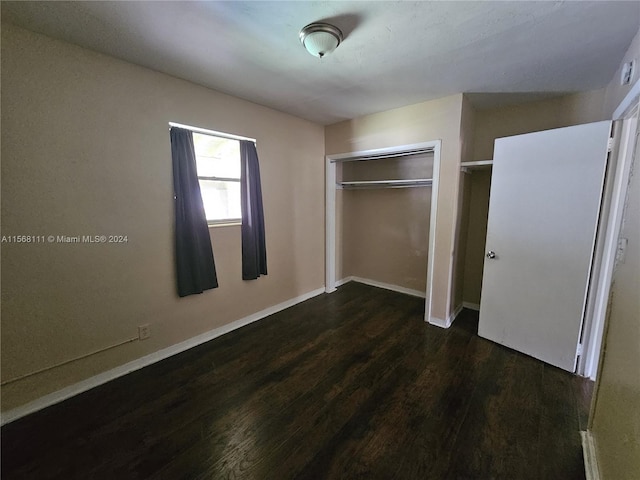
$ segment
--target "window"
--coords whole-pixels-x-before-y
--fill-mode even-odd
[[[197,171],[206,217],[209,224],[215,224],[237,222],[241,222],[240,178],[241,174],[240,155],[240,141],[207,134],[193,132],[193,139],[196,157]]]

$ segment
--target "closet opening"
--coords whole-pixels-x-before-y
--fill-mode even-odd
[[[461,204],[459,234],[465,238],[457,239],[464,249],[461,281],[461,303],[464,308],[480,311],[482,279],[486,251],[485,247],[489,205],[492,166],[493,160],[483,160],[481,161],[470,161],[461,163],[461,171],[462,175],[461,190],[464,200]]]
[[[329,293],[335,291],[338,286],[351,280],[425,298],[425,320],[429,322],[433,273],[432,259],[435,245],[435,226],[440,158],[440,140],[422,143],[326,156],[326,273],[325,290]]]

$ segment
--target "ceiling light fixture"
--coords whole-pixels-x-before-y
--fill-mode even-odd
[[[313,23],[304,27],[300,32],[299,37],[303,45],[309,53],[317,57],[321,58],[335,50],[342,41],[343,35],[340,29],[332,25],[324,23]]]

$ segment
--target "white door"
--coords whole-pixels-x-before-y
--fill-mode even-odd
[[[495,143],[487,234],[479,324],[479,335],[571,372],[575,370],[577,351],[584,311],[605,170],[611,122],[606,121],[498,139]]]

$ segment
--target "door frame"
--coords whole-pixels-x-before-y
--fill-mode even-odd
[[[441,140],[434,140],[425,142],[374,149],[349,152],[345,153],[326,155],[326,171],[325,228],[326,239],[325,248],[325,293],[333,293],[340,282],[341,285],[344,279],[336,279],[336,197],[337,193],[336,182],[336,163],[347,159],[354,160],[368,157],[386,155],[400,155],[420,150],[432,151],[434,158],[429,231],[427,275],[425,298],[425,321],[432,323],[431,304],[432,290],[434,271],[435,244],[437,212],[438,191],[441,155]]]
[[[609,197],[610,206],[607,212],[602,212],[601,223],[603,246],[598,275],[591,279],[594,294],[589,295],[582,340],[582,353],[578,360],[576,374],[596,380],[598,372],[611,285],[616,259],[626,197],[634,154],[638,129],[638,117],[640,113],[640,79],[635,84],[614,112],[612,120],[616,121],[621,120],[622,125],[618,124],[616,130],[620,132],[618,147],[610,153],[616,156],[615,171],[609,171],[607,175],[614,175],[613,186]]]

